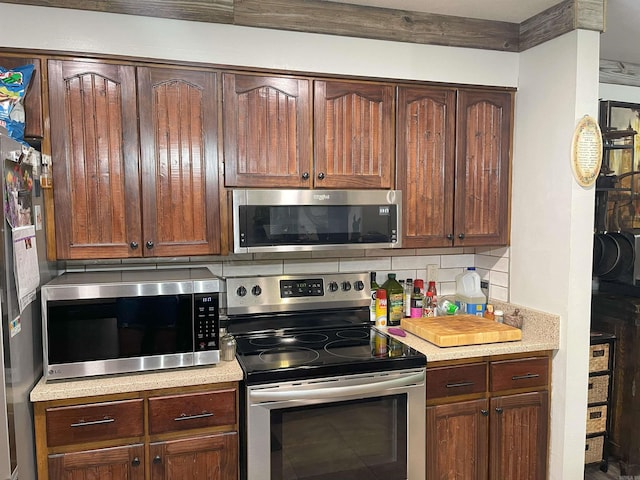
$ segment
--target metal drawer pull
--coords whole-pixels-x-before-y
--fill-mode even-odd
[[[77,423],[74,423],[69,426],[73,427],[81,427],[95,425],[111,423],[115,422],[115,418],[105,417],[101,420],[90,421],[86,422],[83,420]]]
[[[203,413],[194,415],[187,415],[183,413],[178,417],[174,418],[174,421],[192,420],[195,419],[205,418],[213,416],[214,414],[209,412],[203,411]]]
[[[528,379],[537,378],[541,375],[537,374],[532,374],[530,373],[528,374],[516,376],[512,376],[512,380],[517,380]]]
[[[446,384],[446,388],[450,388],[463,387],[470,386],[474,385],[474,382],[460,382],[458,383],[452,383]]]

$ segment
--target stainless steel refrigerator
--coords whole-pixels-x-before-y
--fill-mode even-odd
[[[2,188],[3,217],[2,221],[0,249],[0,299],[2,342],[0,391],[0,480],[12,479],[33,480],[37,479],[33,419],[33,409],[29,400],[29,393],[42,375],[42,335],[39,290],[36,298],[20,314],[14,272],[12,230],[5,218],[6,206],[4,162],[10,155],[11,151],[20,150],[20,144],[8,136],[6,130],[0,126],[0,159],[3,165]],[[41,229],[36,231],[36,243],[40,276],[40,284],[45,283],[55,274],[55,264],[46,260],[46,249],[43,220]],[[42,216],[44,216],[43,198],[36,181],[31,191],[31,204],[34,211],[38,205]],[[14,327],[12,337],[9,324],[20,316],[20,330]]]

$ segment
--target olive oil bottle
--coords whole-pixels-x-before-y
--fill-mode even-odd
[[[396,279],[396,273],[389,273],[387,279],[381,287],[387,292],[387,326],[395,326],[400,325],[400,322],[404,315],[404,289]]]

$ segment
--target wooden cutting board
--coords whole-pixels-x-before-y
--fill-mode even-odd
[[[522,334],[520,329],[482,317],[466,315],[458,315],[428,318],[405,318],[401,320],[401,328],[440,347],[460,346],[521,340]]]

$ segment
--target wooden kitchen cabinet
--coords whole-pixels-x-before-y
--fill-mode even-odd
[[[226,187],[253,187],[268,188],[272,187],[309,188],[312,184],[311,109],[311,79],[244,74],[224,73],[222,77],[225,181]]]
[[[139,67],[88,61],[67,61],[49,60],[50,116],[51,114],[54,193],[57,255],[58,259],[78,259],[200,255],[220,253],[220,231],[217,159],[216,77],[214,72],[174,68]]]
[[[315,188],[358,189],[393,189],[395,164],[394,157],[394,88],[391,84],[350,82],[331,80],[314,80],[314,141],[315,177],[314,184]]]
[[[183,440],[176,440],[153,443],[150,446],[151,470],[151,480],[198,479],[225,480],[237,479],[238,475],[237,467],[238,463],[237,432],[205,436]]]
[[[509,198],[512,125],[512,92],[417,86],[399,86],[398,90],[397,141],[398,180],[397,187],[403,191],[403,247],[415,248],[424,247],[458,246],[507,245],[509,230]]]
[[[166,389],[65,400],[56,400],[35,403],[34,410],[38,480],[87,479],[99,478],[109,480],[165,480],[183,478],[222,480],[237,480],[239,475],[238,404],[238,384],[233,382],[202,386]]]
[[[549,373],[549,356],[544,353],[530,356],[516,355],[474,360],[436,363],[427,369],[427,479],[510,480],[543,480],[547,478],[548,409]]]
[[[142,444],[133,445],[51,455],[48,460],[49,480],[90,480],[98,478],[102,480],[145,480],[145,471],[143,463],[144,455],[144,448]]]
[[[376,188],[389,189],[393,186],[394,156],[393,133],[393,86],[385,84],[245,74],[223,73],[223,111],[225,187],[297,188]]]
[[[30,64],[34,65],[34,70],[30,82],[23,100],[23,104],[25,112],[25,128],[24,135],[25,139],[44,137],[44,123],[42,93],[41,66],[41,60],[38,58],[28,58],[3,54],[0,57],[0,66],[9,69]]]

